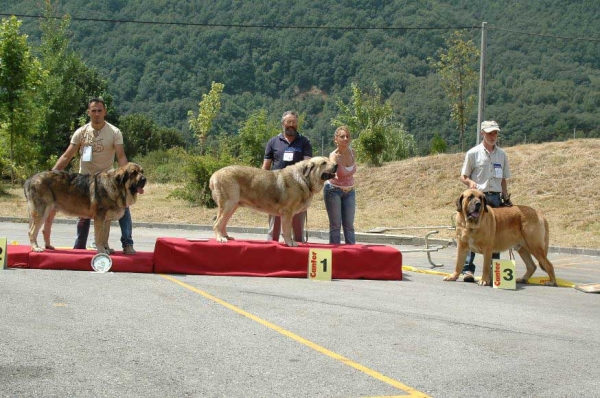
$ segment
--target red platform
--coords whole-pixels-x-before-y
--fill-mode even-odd
[[[231,241],[225,244],[218,243],[214,240],[190,240],[179,238],[157,238],[154,253],[146,252],[139,252],[135,255],[125,255],[118,252],[111,256],[113,263],[111,271],[120,272],[207,275],[307,278],[309,248],[332,249],[332,279],[359,279],[402,280],[402,253],[393,247],[376,245],[346,245],[304,244],[297,247],[288,247],[281,243],[267,241],[241,240]],[[8,253],[8,267],[15,268],[73,270],[92,271],[91,260],[97,252],[89,250],[49,250],[42,252],[32,252],[30,246],[20,245],[9,245],[7,249]]]
[[[244,276],[258,276],[307,278],[309,248],[332,249],[332,279],[365,279],[402,280],[402,255],[397,249],[388,246],[372,245],[347,245],[303,244],[298,247],[288,247],[281,243],[269,241],[235,240],[224,243],[217,243],[214,239],[193,241],[180,238],[158,238],[155,246],[154,259],[155,273]]]
[[[76,250],[72,249],[56,250],[48,250],[41,252],[32,252],[30,246],[20,245],[7,245],[8,259],[8,267],[17,268],[42,269],[63,270],[92,271],[91,260],[97,253],[95,250]],[[153,253],[145,252],[139,252],[135,255],[125,255],[118,252],[110,256],[113,262],[111,269],[112,272],[153,273]]]

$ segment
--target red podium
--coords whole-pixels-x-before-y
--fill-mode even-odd
[[[120,272],[207,275],[307,278],[310,248],[331,250],[332,279],[402,280],[402,253],[393,247],[378,245],[348,245],[302,244],[298,247],[288,247],[284,244],[270,241],[236,240],[218,244],[214,239],[206,240],[190,240],[179,238],[157,238],[154,252],[139,252],[135,255],[125,255],[118,252],[111,256],[113,263],[111,272]],[[20,245],[9,245],[7,249],[8,255],[8,267],[15,268],[92,271],[91,261],[96,251],[67,249],[32,252],[30,246]]]
[[[189,240],[181,238],[157,238],[154,255],[154,272],[161,273],[243,276],[306,278],[308,267],[308,255],[310,248],[327,249],[332,250],[332,279],[359,279],[402,280],[402,253],[393,247],[376,245],[348,245],[302,244],[297,247],[288,247],[281,243],[269,241],[233,240],[226,243],[219,243],[214,240]]]
[[[95,250],[71,249],[47,250],[42,252],[32,252],[30,246],[20,245],[10,245],[7,247],[8,255],[8,267],[18,268],[61,270],[93,271],[91,264],[91,260],[97,253]],[[153,273],[153,253],[147,252],[139,252],[135,255],[125,255],[118,252],[110,256],[113,262],[110,272]]]

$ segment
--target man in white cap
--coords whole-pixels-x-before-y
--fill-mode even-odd
[[[482,121],[480,133],[482,137],[482,142],[469,150],[466,154],[460,177],[460,181],[470,189],[475,189],[484,192],[488,204],[492,207],[499,207],[503,205],[511,205],[507,187],[507,180],[510,176],[508,158],[505,152],[496,145],[500,129],[497,121]],[[469,252],[463,268],[463,281],[468,282],[474,282],[475,267],[474,262],[475,252]],[[498,253],[493,253],[492,258],[500,258]]]

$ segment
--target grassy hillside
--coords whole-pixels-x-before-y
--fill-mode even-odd
[[[578,140],[554,143],[521,145],[506,148],[513,176],[509,181],[509,188],[514,203],[528,205],[541,209],[548,219],[550,224],[550,244],[554,246],[600,248],[600,212],[597,207],[600,202],[600,178],[599,139]],[[465,187],[458,180],[464,154],[452,154],[416,158],[387,164],[380,168],[359,167],[357,174],[357,202],[356,231],[366,231],[375,227],[406,227],[450,225],[450,220],[455,212],[455,201]],[[193,207],[182,201],[167,198],[174,186],[154,184],[150,181],[145,193],[132,209],[133,221],[184,223],[209,225],[217,210]],[[26,208],[21,187],[9,189],[9,194],[0,196],[0,216],[26,216]],[[311,206],[308,219],[309,229],[326,230],[328,223],[321,195],[317,195]],[[242,209],[233,216],[230,226],[266,226],[266,215]],[[422,235],[423,231],[416,230],[398,233]],[[442,231],[438,236],[451,237],[452,231]]]
[[[390,100],[398,119],[417,140],[420,155],[428,154],[431,137],[438,132],[453,151],[460,147],[455,123],[451,121],[449,103],[442,90],[438,76],[428,59],[437,57],[448,34],[460,28],[479,49],[482,23],[487,21],[486,118],[498,120],[505,129],[504,141],[511,145],[526,142],[560,141],[575,136],[579,138],[599,137],[600,67],[597,0],[563,1],[531,0],[526,3],[512,0],[452,1],[433,0],[367,1],[362,0],[305,2],[283,0],[275,2],[263,0],[195,2],[180,0],[140,0],[97,2],[67,0],[57,2],[57,14],[71,16],[72,46],[90,67],[96,68],[108,81],[114,104],[121,114],[142,113],[149,115],[161,125],[175,127],[188,134],[187,111],[194,110],[213,80],[225,84],[222,109],[211,133],[235,133],[253,111],[265,108],[274,120],[287,109],[294,108],[306,115],[304,129],[313,141],[330,143],[331,119],[336,113],[335,97],[349,99],[351,82],[367,89],[377,82],[385,98]],[[44,11],[39,0],[6,0],[3,12],[24,15],[24,29],[34,43],[40,37],[38,15]],[[468,131],[476,131],[476,111],[474,107],[468,119]]]

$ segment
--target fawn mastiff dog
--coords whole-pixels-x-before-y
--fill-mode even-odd
[[[51,227],[56,211],[62,212],[67,215],[94,219],[95,240],[98,253],[109,253],[108,241],[111,221],[120,219],[123,215],[126,207],[133,205],[137,199],[137,195],[143,193],[146,180],[141,166],[134,163],[129,163],[114,170],[92,174],[82,174],[63,171],[47,171],[36,174],[27,180],[24,185],[24,191],[27,202],[29,215],[29,237],[32,250],[38,252],[45,251],[38,245],[37,238],[40,228],[44,226],[43,233],[45,249],[54,249],[50,242]]]
[[[538,260],[540,266],[548,275],[550,279],[545,285],[557,286],[553,265],[547,258],[549,242],[549,227],[547,221],[540,211],[527,206],[517,205],[509,207],[494,208],[487,206],[484,192],[468,189],[463,192],[456,202],[457,208],[456,220],[457,242],[457,255],[455,271],[443,280],[455,281],[459,276],[469,250],[483,254],[483,267],[480,285],[491,285],[491,279],[490,266],[493,252],[501,252],[512,248],[516,250],[525,263],[527,269],[523,277],[517,279],[517,283],[526,283],[536,269],[532,256]]]
[[[307,209],[311,202],[313,195],[322,189],[326,180],[333,178],[337,169],[337,164],[326,157],[314,157],[278,170],[267,170],[238,165],[227,166],[217,171],[211,176],[209,184],[213,198],[218,206],[218,213],[213,226],[217,242],[224,243],[232,239],[226,232],[226,227],[229,220],[239,206],[246,207],[273,215],[281,216],[281,227],[286,246],[298,246],[292,237],[292,219],[294,215]]]

